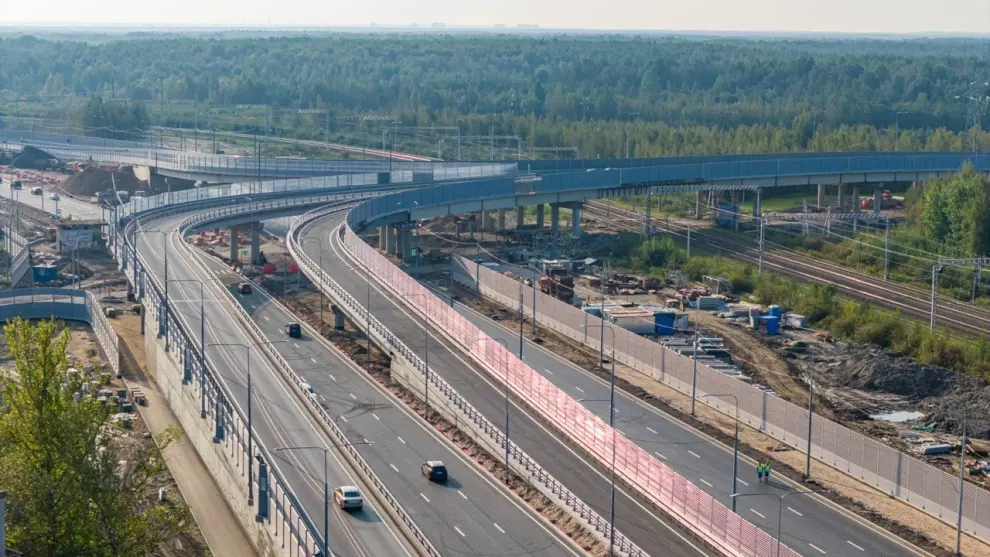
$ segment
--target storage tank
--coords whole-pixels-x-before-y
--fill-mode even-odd
[[[768,315],[779,318],[782,316],[782,310],[781,306],[777,305],[771,305],[768,309]]]

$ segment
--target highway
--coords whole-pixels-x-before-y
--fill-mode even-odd
[[[617,430],[731,509],[732,477],[732,449],[617,388],[615,421]],[[803,554],[816,555],[861,556],[865,555],[912,556],[921,554],[903,541],[826,501],[806,496],[792,496],[786,499],[782,543]],[[525,338],[522,358],[529,366],[576,399],[586,399],[584,406],[608,422],[609,383]],[[737,493],[765,495],[739,498],[737,513],[775,536],[777,531],[778,495],[794,489],[807,489],[776,476],[770,484],[758,484],[754,463],[740,458]],[[504,339],[512,352],[519,355],[519,334],[506,329],[465,305],[455,302],[456,310],[491,337]]]
[[[273,451],[278,447],[301,446],[326,446],[327,440],[320,427],[269,363],[258,351],[253,350],[250,359],[253,400],[254,429],[277,461],[273,463],[287,480],[318,528],[323,523],[323,451]],[[169,258],[169,299],[189,331],[198,331],[200,326],[200,285],[193,282],[173,282],[177,280],[208,280],[186,253],[176,226],[189,213],[141,222],[143,231],[137,234],[138,248],[150,271],[162,280],[165,274],[163,255],[167,248]],[[349,514],[332,505],[330,543],[333,554],[351,557],[367,557],[412,555],[395,530],[382,519],[376,504],[366,496],[365,510]],[[243,327],[233,326],[238,321],[213,282],[207,282],[205,307],[207,344],[253,344],[253,340]],[[248,349],[239,346],[207,348],[207,355],[234,396],[237,407],[245,411],[247,400]],[[358,484],[342,462],[343,457],[330,450],[329,480],[331,487]],[[229,283],[224,281],[222,287],[235,290],[238,282],[232,275]],[[263,299],[256,294],[255,300],[260,303]]]
[[[411,315],[393,295],[370,283],[363,271],[355,269],[345,255],[336,235],[330,235],[343,221],[344,215],[339,214],[315,220],[301,229],[300,234],[303,250],[317,262],[322,249],[322,265],[340,285],[359,301],[367,300],[371,288],[371,312],[422,358],[427,350],[422,320]],[[557,433],[550,430],[513,401],[511,428],[512,440],[537,461],[560,482],[603,516],[608,517],[609,482],[607,470],[603,469],[562,441]],[[644,550],[665,556],[712,555],[681,527],[663,518],[637,495],[619,487],[616,494],[616,527]],[[449,348],[445,340],[431,330],[428,343],[430,369],[441,376],[480,412],[495,424],[504,422],[504,395],[499,387],[488,380],[487,373],[473,365],[455,348]],[[322,243],[305,241],[318,238]]]
[[[927,320],[931,310],[931,292],[918,287],[890,281],[869,275],[792,250],[766,250],[763,255],[764,267],[805,282],[834,285],[841,294],[873,303]],[[937,322],[956,330],[980,336],[990,335],[990,310],[940,295],[937,304]],[[694,228],[691,233],[692,245],[713,253],[720,253],[755,265],[759,260],[759,248],[753,240],[740,236],[736,239],[714,236]],[[640,232],[643,215],[611,206],[610,221],[625,230]],[[658,229],[676,236],[684,236],[685,227],[673,222],[668,226],[664,220],[654,218],[652,222]],[[601,202],[589,202],[585,204],[586,215],[603,218],[607,210]]]
[[[60,200],[56,201],[48,198],[52,190],[46,188],[43,195],[35,195],[30,193],[31,188],[41,184],[25,182],[22,190],[11,190],[7,173],[3,175],[4,182],[0,187],[0,196],[17,201],[55,215],[57,210],[61,210],[62,218],[71,218],[75,220],[90,220],[104,218],[104,212],[99,206],[65,196],[61,196]]]
[[[307,326],[301,339],[291,339],[284,333],[285,324],[299,319],[259,287],[250,295],[237,295],[238,299],[275,348],[301,377],[312,386],[320,401],[352,442],[372,442],[355,447],[442,555],[490,556],[538,555],[552,557],[577,557],[584,554],[554,527],[485,472],[409,409]],[[446,485],[432,483],[421,474],[420,465],[428,460],[442,460],[448,467],[450,478]],[[226,273],[231,282],[241,280],[213,258],[204,257],[218,273]],[[312,514],[314,520],[323,515]],[[343,517],[355,523],[355,518]]]

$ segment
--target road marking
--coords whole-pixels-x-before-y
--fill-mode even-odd
[[[399,469],[392,464],[390,462],[389,466],[397,473],[399,473]]]
[[[760,517],[765,519],[766,518],[764,515],[757,511],[751,508],[751,512],[752,512]]]
[[[332,381],[336,381],[336,379],[332,374],[328,373],[327,375],[331,378]]]
[[[701,458],[700,455],[690,450],[687,451],[692,455],[697,458]]]
[[[742,484],[748,486],[750,485],[745,481],[737,478],[737,481]]]
[[[376,414],[372,413],[372,416],[378,421],[380,421],[380,419]]]
[[[461,491],[457,491],[457,492],[462,498],[466,500],[468,499],[466,495]]]
[[[857,549],[865,552],[865,549],[862,547],[856,544],[851,541],[847,540],[847,543],[851,545]]]
[[[311,361],[314,363],[318,363],[316,359],[315,358],[311,358]]]
[[[493,524],[497,530],[498,529],[502,534],[505,534],[505,532],[497,523],[493,523]]]
[[[664,460],[667,460],[667,457],[666,457],[662,454],[658,452],[654,452],[654,454]]]
[[[826,554],[826,552],[813,544],[809,543],[809,546],[816,550],[822,554]]]
[[[554,373],[548,369],[545,369],[544,371],[549,374],[552,375],[554,375]]]
[[[357,398],[353,393],[349,393],[349,395],[352,399],[357,400]]]
[[[702,478],[699,478],[700,481],[706,485],[710,487],[715,487],[711,483]]]
[[[579,387],[577,387],[575,386],[576,389],[581,392],[584,393],[585,391]]]
[[[456,531],[463,537],[465,537],[465,534],[456,526],[454,526],[455,531]]]
[[[270,321],[270,320],[268,316],[263,316],[266,321]]]
[[[348,421],[345,416],[341,415],[340,414],[339,418],[346,423],[348,422]]]
[[[300,348],[298,344],[299,343],[293,343],[294,347],[298,349]]]
[[[646,429],[655,434],[658,434],[658,432],[652,428],[648,426],[647,425]]]
[[[403,437],[397,437],[400,442],[404,444],[406,444],[406,442],[401,438]]]
[[[803,516],[803,514],[790,507],[787,507],[789,511],[790,511],[799,516]]]
[[[420,496],[428,503],[430,503],[430,500],[422,493],[420,493]]]

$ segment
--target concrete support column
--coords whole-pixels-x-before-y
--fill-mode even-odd
[[[236,264],[238,262],[239,240],[239,229],[236,227],[230,227],[230,245],[229,258],[232,264]]]
[[[397,242],[397,231],[395,225],[386,225],[386,243],[385,248],[386,254],[391,255],[395,255],[397,248],[396,244]]]
[[[522,227],[525,223],[524,212],[524,206],[515,206],[516,227],[518,228]]]
[[[544,228],[544,205],[539,203],[536,207],[536,224],[537,228]]]
[[[411,229],[406,226],[396,226],[398,236],[397,249],[397,256],[404,259],[407,258],[411,250]]]
[[[551,221],[550,225],[552,233],[557,233],[559,229],[559,204],[553,203],[551,206]]]
[[[261,232],[263,229],[263,225],[261,222],[251,223],[251,238],[250,259],[252,265],[260,265],[261,261],[260,254]]]
[[[580,228],[581,219],[582,203],[575,203],[572,208],[571,235],[572,239],[579,239],[581,234],[581,226]]]
[[[817,205],[822,208],[825,204],[825,185],[820,183],[817,187]]]
[[[874,186],[873,199],[873,214],[878,217],[881,211],[882,202],[883,184]]]
[[[695,213],[694,215],[695,219],[700,219],[702,212],[702,193],[700,190],[696,192],[695,207]]]
[[[378,247],[380,250],[384,250],[386,245],[386,241],[387,231],[385,226],[380,226],[378,229],[379,240]]]
[[[497,209],[497,230],[501,231],[505,229],[506,209]]]
[[[754,196],[753,211],[753,215],[754,221],[758,222],[761,217],[762,209],[762,195],[763,187],[757,188],[755,198]]]
[[[840,182],[837,187],[837,198],[838,208],[841,212],[844,206],[844,194],[845,184]]]
[[[854,184],[852,187],[852,195],[853,213],[859,213],[860,211],[861,184]]]
[[[733,212],[732,217],[734,230],[738,232],[739,224],[739,208],[739,191],[733,190],[731,193],[731,201],[733,209],[732,210]]]
[[[334,323],[333,327],[337,330],[343,330],[345,327],[345,315],[343,311],[335,304],[331,304],[331,309],[334,319]]]
[[[494,216],[493,211],[489,210],[484,210],[481,212],[482,220],[482,228],[484,231],[491,232],[494,230]]]

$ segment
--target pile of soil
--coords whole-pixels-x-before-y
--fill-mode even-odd
[[[101,168],[88,168],[83,171],[72,176],[63,186],[63,190],[72,195],[88,197],[95,196],[98,192],[110,190],[115,180],[117,190],[132,193],[136,190],[146,189],[147,183],[137,179],[131,167],[123,166],[117,173]],[[113,182],[110,176],[113,175]]]
[[[47,161],[57,158],[48,153],[31,146],[25,146],[21,152],[13,160],[13,166],[24,169],[43,169],[47,167]]]

